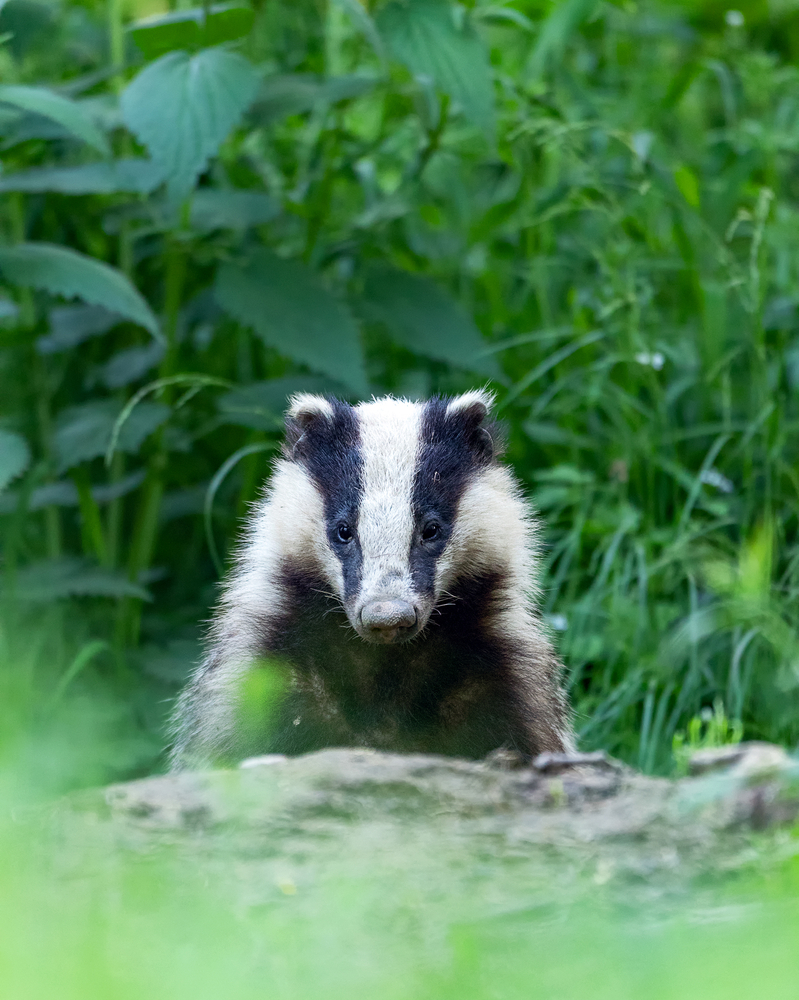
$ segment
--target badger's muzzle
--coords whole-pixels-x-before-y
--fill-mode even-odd
[[[363,629],[362,635],[370,641],[382,643],[390,643],[409,638],[417,632],[417,614],[413,605],[404,600],[394,599],[371,601],[362,608],[360,616]]]

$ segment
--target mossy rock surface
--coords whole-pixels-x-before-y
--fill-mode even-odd
[[[599,755],[588,755],[580,766],[565,766],[556,759],[542,758],[533,767],[507,770],[500,765],[443,758],[336,749],[300,757],[253,760],[241,769],[160,776],[73,795],[56,809],[57,825],[76,847],[67,856],[86,873],[86,844],[99,862],[123,851],[144,854],[162,849],[194,871],[201,870],[236,904],[259,905],[282,895],[309,896],[334,884],[359,885],[381,899],[387,913],[403,899],[455,912],[465,919],[532,906],[564,905],[598,888],[629,901],[639,896],[668,903],[702,879],[751,866],[759,855],[769,856],[781,830],[799,814],[799,768],[779,748],[752,744],[696,759],[700,776],[674,781],[640,775]]]

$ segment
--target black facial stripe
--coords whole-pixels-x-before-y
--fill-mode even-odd
[[[492,461],[491,437],[481,426],[481,415],[473,410],[457,411],[447,418],[448,399],[434,398],[427,403],[422,416],[420,432],[420,449],[414,481],[412,504],[417,530],[411,544],[410,563],[414,585],[420,593],[433,593],[436,562],[443,551],[452,531],[459,501],[470,479]],[[419,536],[428,520],[436,520],[441,529],[433,543],[419,544]]]
[[[345,599],[358,592],[360,586],[362,558],[357,536],[345,545],[335,541],[338,526],[345,522],[355,533],[363,488],[363,463],[358,420],[354,408],[334,398],[328,398],[334,414],[331,421],[321,414],[305,421],[301,427],[287,427],[287,441],[294,442],[289,455],[304,466],[321,492],[325,512],[327,536],[343,568]]]

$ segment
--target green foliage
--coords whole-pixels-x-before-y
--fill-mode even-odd
[[[153,160],[163,168],[170,195],[177,200],[184,197],[192,188],[197,178],[254,98],[258,81],[257,72],[241,55],[222,48],[210,48],[191,56],[184,52],[169,52],[140,72],[120,97],[120,107],[124,122],[135,136],[147,147]]]
[[[468,315],[430,280],[395,269],[373,267],[367,271],[362,305],[365,315],[385,325],[397,341],[416,353],[444,361],[453,366],[495,377],[501,377],[499,368],[493,358],[485,355],[486,345],[477,327]]]
[[[254,191],[236,190],[203,189],[194,193],[191,202],[189,219],[192,229],[198,232],[205,232],[217,229],[228,229],[243,230],[273,221],[280,213],[280,205],[277,200],[266,194]]]
[[[248,34],[252,27],[254,14],[251,8],[234,4],[217,4],[202,8],[177,11],[166,15],[147,18],[132,25],[129,30],[135,44],[147,58],[155,58],[174,50],[196,51],[204,47],[236,40]]]
[[[446,0],[389,0],[378,9],[377,27],[385,38],[389,49],[416,77],[433,82],[459,105],[465,115],[492,135],[494,124],[494,105],[493,88],[487,51],[464,10],[455,8]]]
[[[66,298],[77,297],[88,303],[116,312],[149,330],[155,336],[159,336],[158,322],[145,300],[125,276],[109,265],[68,248],[47,243],[19,243],[14,246],[0,249],[0,271],[12,282],[21,286],[38,288]]]
[[[700,715],[694,716],[689,722],[686,731],[679,731],[674,734],[672,747],[678,774],[687,775],[689,762],[693,754],[699,750],[719,748],[740,743],[743,736],[743,727],[740,721],[730,722],[726,715],[722,701],[717,699],[712,709],[704,708]]]
[[[563,0],[555,5],[542,25],[529,57],[526,68],[528,73],[534,78],[541,78],[547,70],[553,68],[562,57],[573,35],[582,22],[591,15],[597,6],[597,0]]]
[[[57,473],[62,472],[78,464],[106,454],[112,442],[112,438],[120,407],[112,400],[98,400],[66,408],[56,418],[53,435],[53,446]],[[132,453],[138,452],[145,438],[158,428],[168,419],[170,410],[165,404],[157,402],[145,402],[135,408],[121,427],[114,443],[115,448]]]
[[[24,603],[44,603],[76,597],[106,597],[111,598],[132,597],[148,601],[153,599],[146,589],[126,578],[124,574],[93,565],[86,560],[67,557],[31,563],[18,571],[9,590],[12,597]]]
[[[4,590],[44,594],[24,576],[53,567],[53,606],[70,606],[146,691],[146,664],[164,663],[162,699],[172,695],[187,671],[199,621],[206,617],[217,573],[279,441],[281,409],[292,390],[423,395],[465,390],[490,378],[508,429],[508,455],[544,516],[543,610],[560,643],[584,747],[602,746],[651,771],[670,768],[673,737],[719,698],[749,738],[799,741],[799,474],[799,225],[795,163],[799,130],[799,14],[792,5],[752,5],[730,20],[723,5],[519,0],[458,5],[444,0],[343,0],[166,10],[126,26],[120,4],[48,7],[12,0],[0,12],[0,76],[0,274],[7,284],[0,298],[0,464]],[[115,601],[101,583],[81,591],[73,580],[98,571],[130,585]],[[101,654],[81,668],[82,679],[107,674],[129,695]]]
[[[6,104],[51,120],[102,154],[107,155],[110,151],[108,140],[96,123],[83,107],[76,102],[42,87],[18,86],[3,84],[0,88],[0,104]]]
[[[368,391],[357,328],[348,310],[319,283],[312,270],[300,261],[284,260],[267,250],[260,250],[244,265],[225,264],[220,269],[215,290],[216,299],[227,312],[241,323],[252,327],[265,343],[292,359],[334,379],[361,395]]]
[[[66,167],[36,167],[7,174],[0,176],[0,191],[34,193],[56,192],[70,195],[107,194],[126,192],[147,194],[155,190],[164,180],[164,170],[152,161],[141,158],[127,158],[114,161],[102,161]]]
[[[23,473],[30,464],[30,452],[27,442],[21,435],[6,431],[0,430],[0,491],[4,490],[9,483]]]

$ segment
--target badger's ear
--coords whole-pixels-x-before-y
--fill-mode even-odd
[[[489,460],[502,450],[497,426],[489,416],[495,401],[495,395],[487,390],[474,390],[452,399],[447,406],[446,413],[447,420],[458,425],[472,448],[480,454],[482,458]]]
[[[493,407],[495,400],[494,394],[487,390],[474,390],[453,398],[448,404],[446,412],[447,419],[457,414],[479,425],[486,417]]]
[[[289,407],[285,416],[285,452],[288,457],[292,456],[296,447],[307,432],[320,422],[331,424],[334,418],[334,409],[330,401],[325,397],[308,393],[299,393],[292,396],[289,401]]]

